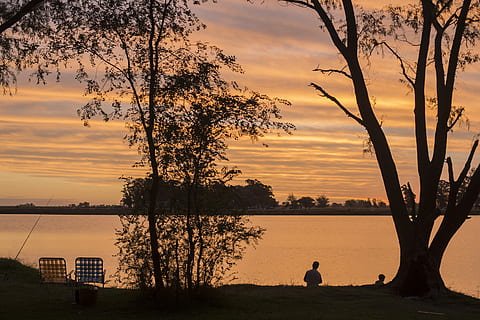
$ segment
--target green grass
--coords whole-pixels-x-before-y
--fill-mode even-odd
[[[179,306],[156,304],[149,298],[134,290],[107,288],[99,289],[98,293],[97,304],[93,306],[81,306],[73,303],[73,288],[60,285],[52,285],[40,284],[37,270],[9,259],[0,258],[0,319],[168,319],[297,319],[385,319],[389,320],[402,319],[480,319],[480,300],[458,294],[452,294],[434,299],[406,299],[392,294],[386,289],[361,286],[307,288],[296,286],[272,286],[232,285],[210,290],[202,295],[195,302],[183,303]]]

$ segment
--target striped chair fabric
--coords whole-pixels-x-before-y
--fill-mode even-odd
[[[78,257],[75,261],[75,282],[80,283],[101,283],[104,287],[105,279],[105,271],[103,268],[103,259],[96,257]]]
[[[39,269],[41,277],[41,281],[44,283],[56,283],[67,284],[67,278],[68,280],[66,269],[66,262],[64,258],[47,257],[43,257],[39,259]]]

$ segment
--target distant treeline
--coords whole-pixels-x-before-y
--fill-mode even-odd
[[[330,203],[329,198],[325,195],[321,195],[314,198],[307,196],[303,196],[298,198],[292,194],[290,194],[285,202],[282,203],[281,206],[296,209],[301,208],[305,209],[312,208],[323,208],[330,207],[339,208],[343,207],[348,208],[387,208],[387,204],[381,200],[373,199],[362,200],[360,199],[352,199],[346,200],[343,204],[337,203]]]
[[[281,204],[276,200],[271,187],[255,179],[247,179],[244,185],[227,185],[223,183],[213,183],[206,187],[198,187],[195,191],[196,202],[202,211],[208,213],[231,211],[244,212],[259,209],[289,209],[292,213],[291,209],[334,208],[387,208],[386,203],[375,199],[362,200],[356,199],[347,200],[343,204],[331,203],[327,195],[321,195],[314,198],[309,196],[296,197],[292,194],[288,196],[287,200]],[[92,205],[86,201],[75,204],[70,204],[62,208],[70,212],[103,212],[114,211],[120,208],[125,208],[140,214],[148,206],[150,199],[150,188],[151,180],[139,178],[137,179],[126,179],[122,192],[123,196],[120,205]],[[158,212],[169,213],[181,213],[187,211],[188,198],[194,193],[177,181],[165,181],[160,184],[157,197]],[[25,211],[36,207],[34,203],[27,203],[15,206]]]
[[[280,213],[284,212],[291,213],[293,209],[334,208],[383,209],[389,207],[384,201],[373,198],[365,200],[361,199],[349,199],[342,203],[330,203],[330,199],[325,195],[320,195],[316,197],[304,196],[298,197],[293,194],[289,195],[286,200],[280,204],[275,198],[271,186],[267,185],[256,179],[247,179],[244,185],[228,185],[221,183],[211,185],[207,188],[200,188],[195,192],[199,204],[204,212],[236,211],[243,212],[250,211],[255,212],[256,209],[278,209],[274,212]],[[92,205],[86,201],[59,208],[66,208],[75,209],[77,213],[82,209],[91,209],[84,212],[108,212],[123,208],[128,209],[121,212],[129,212],[139,208],[146,208],[149,201],[149,179],[127,179],[122,191],[123,195],[120,205]],[[180,213],[184,211],[189,196],[190,190],[183,188],[181,184],[175,181],[161,182],[158,197],[158,208],[161,212],[172,213],[176,212]],[[439,209],[444,209],[449,190],[447,182],[441,181],[437,197],[437,204]],[[405,202],[410,206],[415,202],[415,195],[403,185]],[[24,210],[37,207],[34,203],[26,203],[15,206]],[[473,209],[477,212],[480,207],[480,201],[476,201]],[[290,209],[290,211],[277,210],[282,208]]]

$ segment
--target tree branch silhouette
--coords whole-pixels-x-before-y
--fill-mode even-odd
[[[326,98],[333,102],[349,117],[353,119],[358,122],[358,123],[364,127],[366,127],[366,125],[362,119],[355,115],[344,106],[343,105],[338,99],[331,95],[324,89],[320,86],[314,83],[311,83],[310,86],[321,92],[321,96]]]
[[[2,33],[22,19],[23,17],[32,12],[46,0],[32,0],[27,3],[15,14],[9,18],[4,22],[0,25],[0,34]]]

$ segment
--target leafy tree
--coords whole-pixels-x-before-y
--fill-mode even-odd
[[[234,215],[206,215],[200,217],[203,247],[196,247],[193,268],[195,272],[188,274],[188,260],[190,249],[190,241],[187,231],[187,217],[183,215],[157,215],[156,225],[158,236],[161,268],[166,287],[177,292],[177,296],[188,288],[188,281],[192,281],[195,288],[208,287],[220,284],[229,279],[229,272],[236,262],[241,259],[246,246],[257,242],[262,236],[264,229],[250,225],[247,218]],[[132,287],[145,289],[154,287],[153,265],[152,264],[146,217],[142,215],[121,216],[122,227],[116,231],[117,237],[116,245],[119,250],[119,268],[116,275],[120,283]],[[195,241],[199,241],[200,233],[195,233]],[[195,228],[200,227],[195,224]]]
[[[158,196],[161,185],[171,180],[180,181],[182,188],[187,191],[187,226],[200,223],[198,188],[207,188],[218,180],[228,179],[236,174],[235,170],[220,171],[216,166],[216,160],[225,160],[226,139],[248,135],[255,139],[264,133],[277,128],[288,130],[293,126],[277,121],[280,117],[277,104],[286,102],[233,86],[222,79],[220,72],[223,66],[237,73],[242,69],[235,63],[235,57],[226,55],[220,49],[199,42],[193,43],[188,39],[192,33],[205,27],[189,9],[189,1],[160,0],[126,1],[111,0],[99,2],[92,1],[69,4],[69,9],[56,25],[52,37],[52,42],[68,56],[79,55],[77,79],[86,84],[86,95],[92,99],[78,111],[87,126],[91,117],[100,116],[106,121],[119,118],[126,120],[129,130],[126,139],[131,146],[136,146],[143,157],[137,165],[149,167],[147,207],[143,208],[147,214],[155,286],[158,290],[168,284],[162,270],[158,243]],[[196,244],[192,228],[189,233],[191,255]],[[193,268],[193,255],[189,256],[189,271]]]
[[[28,1],[18,8],[8,8],[9,4],[4,1],[0,2],[0,7],[1,11],[2,21],[0,25],[0,34],[10,28],[24,17],[37,9],[41,4],[45,2],[45,0],[32,0]]]
[[[227,185],[224,183],[218,182],[211,184],[207,187],[201,186],[198,191],[198,203],[199,211],[203,213],[215,213],[219,212],[242,213],[247,209],[252,208],[268,208],[278,205],[273,195],[271,186],[265,185],[258,180],[247,179],[245,185]],[[178,181],[161,181],[159,188],[157,205],[158,211],[172,214],[181,212],[183,213],[187,212],[187,191],[182,187],[182,183]],[[148,207],[149,195],[145,190],[149,190],[151,183],[151,179],[147,179],[139,178],[135,179],[129,178],[123,178],[125,182],[122,192],[123,196],[121,201],[123,205],[132,208],[139,213],[143,212],[144,208]]]
[[[325,196],[327,195],[319,195],[321,196],[317,196],[316,200],[315,198],[316,206],[321,208],[328,207],[329,203],[329,199]]]
[[[31,78],[36,80],[38,84],[46,84],[47,76],[54,72],[56,73],[56,81],[60,80],[61,68],[77,58],[77,54],[65,49],[61,44],[65,38],[57,36],[58,28],[60,24],[71,33],[76,33],[75,29],[79,27],[78,21],[82,21],[85,13],[81,8],[89,6],[89,0],[73,0],[69,1],[61,0],[0,1],[0,85],[5,93],[12,94],[17,81],[16,74],[26,70],[32,73]]]
[[[364,200],[358,199],[360,200],[353,199],[349,199],[351,200],[346,200],[344,204],[344,207],[357,208],[371,208],[372,206],[372,202],[371,204],[370,200]]]
[[[357,113],[340,101],[323,86],[311,83],[321,96],[326,97],[367,131],[372,153],[374,150],[384,184],[400,247],[400,266],[390,285],[398,289],[401,295],[417,295],[438,294],[446,290],[439,270],[445,250],[453,236],[465,221],[480,191],[480,166],[474,172],[462,198],[458,200],[459,188],[466,179],[478,141],[472,146],[470,154],[459,175],[455,177],[451,159],[447,155],[448,134],[461,119],[465,109],[454,105],[454,89],[458,70],[479,59],[473,49],[480,33],[478,26],[479,18],[479,2],[468,0],[421,0],[405,7],[393,6],[383,10],[370,10],[354,6],[351,0],[286,0],[282,2],[292,3],[312,11],[322,20],[322,28],[328,35],[345,64],[345,68],[316,68],[321,72],[342,76],[350,83],[355,94]],[[382,49],[398,61],[404,82],[413,92],[413,101],[416,154],[420,186],[418,208],[412,215],[404,199],[395,162],[381,123],[375,113],[365,74],[365,62],[371,63],[376,49]],[[449,190],[448,203],[438,231],[432,235],[435,220],[439,217],[436,205],[438,187],[445,163],[447,163]],[[429,105],[437,112],[434,127],[433,148],[429,145],[426,110]],[[416,52],[415,61],[410,61],[396,48],[405,48],[409,52]],[[435,88],[432,97],[427,96],[427,87]],[[427,73],[433,79],[433,83],[427,83]]]
[[[443,210],[447,209],[449,199],[450,189],[450,183],[445,180],[440,180],[439,185],[437,192],[437,205],[438,209]],[[459,187],[456,201],[459,203],[463,197],[471,180],[471,178],[474,173],[477,169],[471,169],[470,173],[466,176],[464,181]],[[480,201],[480,197],[478,197],[474,204],[474,207],[477,208]]]
[[[33,19],[23,19],[22,23],[17,23],[23,18],[33,11],[42,1],[35,0],[24,4],[18,2],[13,4],[11,1],[0,1],[0,87],[2,87],[4,94],[12,93],[11,87],[16,84],[16,72],[21,71],[28,67],[37,64],[42,57],[38,52],[39,43],[32,39],[32,32],[26,31],[29,29],[34,30],[42,28],[42,19],[37,20]]]
[[[297,208],[298,206],[298,199],[293,195],[295,194],[289,194],[286,201],[286,205],[292,208]]]
[[[246,180],[247,186],[234,186],[234,192],[237,197],[238,205],[239,208],[269,208],[277,206],[277,202],[274,197],[271,186],[266,185],[255,179]]]
[[[178,212],[186,212],[188,205],[187,192],[180,183],[170,182],[161,184],[157,206],[164,211],[166,206],[170,209],[167,214],[156,216],[156,227],[159,237],[160,263],[165,286],[174,290],[178,295],[192,287],[197,288],[219,284],[228,279],[228,273],[232,266],[240,259],[247,245],[258,241],[264,232],[262,228],[249,225],[249,221],[245,217],[232,214],[232,208],[224,207],[224,199],[221,193],[233,189],[217,187],[202,190],[199,194],[201,199],[210,201],[201,201],[203,214],[190,221],[187,214],[178,214]],[[118,229],[116,245],[119,249],[119,268],[116,274],[119,281],[126,285],[144,289],[154,287],[153,267],[147,230],[148,221],[144,215],[121,215],[122,228]],[[135,208],[137,212],[143,212],[148,205],[149,201],[151,179],[126,179],[123,191],[123,203]],[[174,202],[175,208],[170,207]],[[196,244],[192,248],[192,241]],[[216,201],[222,204],[217,206]]]
[[[444,209],[447,207],[448,203],[449,185],[448,181],[444,180],[440,180],[437,192],[437,207],[440,209]]]
[[[353,199],[348,199],[350,200],[346,200],[344,203],[344,206],[347,207],[357,207],[357,201]]]
[[[315,206],[315,201],[312,197],[306,196],[299,198],[297,201],[300,206],[304,208],[311,208]]]
[[[378,208],[386,208],[387,206],[387,205],[384,201],[380,200],[378,200],[374,198],[374,199],[371,200],[371,203],[373,207]]]

